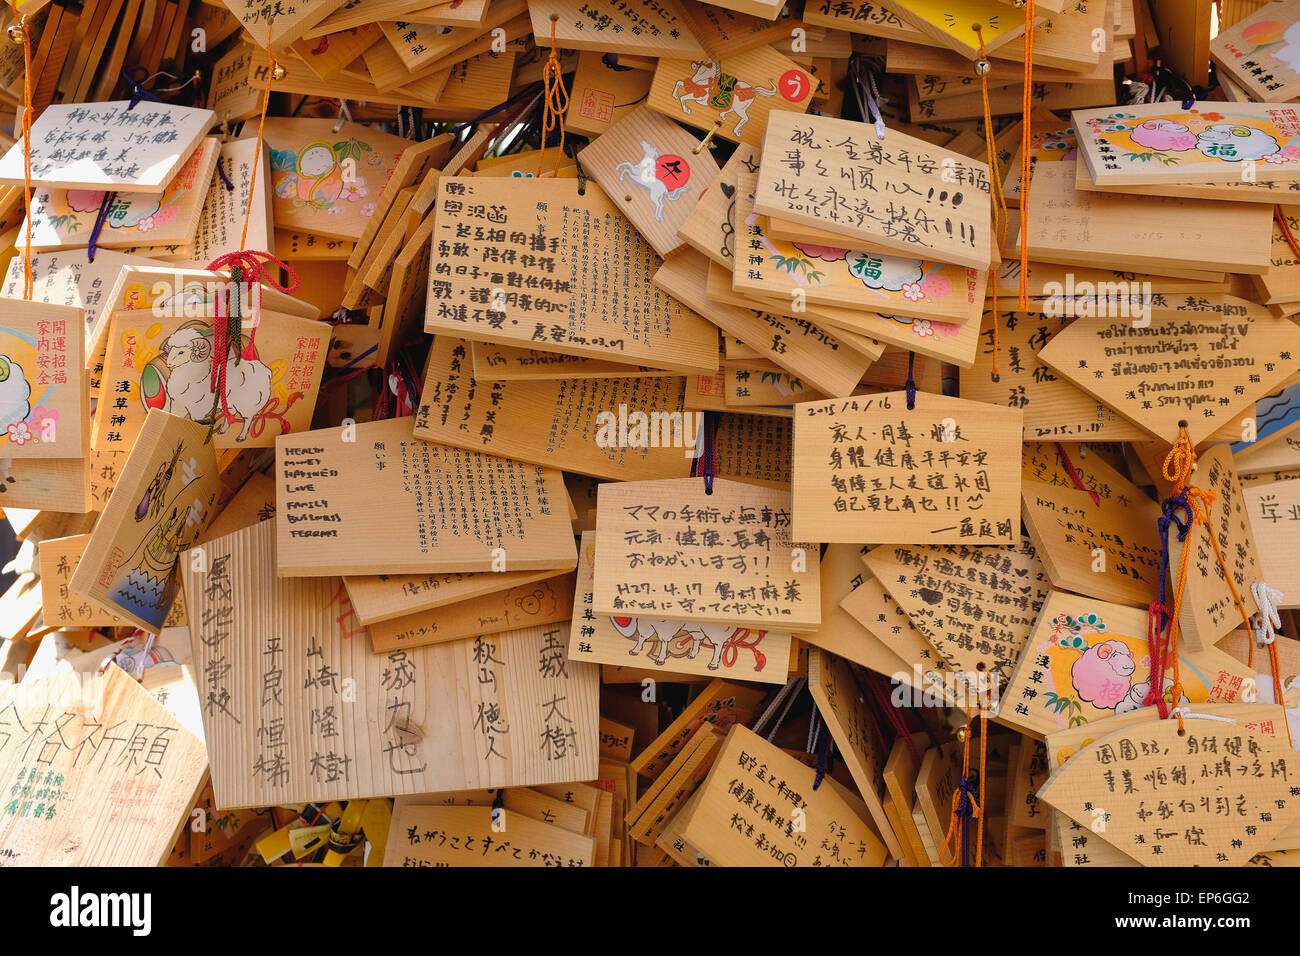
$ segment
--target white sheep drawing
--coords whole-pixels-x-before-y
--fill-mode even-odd
[[[215,394],[212,388],[212,338],[202,327],[181,327],[161,343],[160,357],[169,371],[162,410],[196,421],[206,418],[212,410]],[[270,401],[272,373],[266,364],[255,358],[242,358],[237,362],[233,346],[228,353],[226,365],[226,403],[231,415],[244,421],[238,440],[246,440],[254,419]],[[216,431],[220,434],[226,431],[230,423],[219,407]]]

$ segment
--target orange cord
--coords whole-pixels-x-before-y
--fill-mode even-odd
[[[1022,109],[1021,186],[1020,218],[1021,222],[1021,264],[1019,294],[1019,309],[1028,309],[1028,294],[1029,248],[1028,223],[1031,164],[1030,160],[1031,138],[1032,81],[1035,16],[1035,0],[1025,0],[1025,33],[1024,88]]]
[[[544,96],[543,101],[542,147],[538,162],[537,176],[541,178],[545,155],[546,135],[558,125],[560,133],[559,151],[550,175],[556,175],[564,150],[566,134],[565,117],[568,106],[568,93],[564,86],[561,65],[558,55],[555,30],[558,15],[551,15],[551,50],[543,69]]]
[[[271,89],[271,85],[277,65],[274,55],[268,49],[269,67],[266,84],[263,92],[255,152],[250,181],[249,200],[246,207],[241,236],[240,252],[245,250],[250,221],[253,198],[255,191],[258,168],[261,164],[261,158],[264,140],[264,126],[267,114]]]
[[[950,823],[943,843],[939,850],[939,861],[945,867],[957,865],[958,860],[958,848],[956,840],[960,825],[958,810],[961,794],[960,785],[952,794]],[[970,744],[972,733],[972,723],[969,713],[966,713],[961,780],[965,780],[969,774],[970,754]],[[982,809],[977,801],[971,801],[975,804],[973,814],[982,816]],[[949,844],[952,844],[952,857],[948,857]]]
[[[11,2],[11,7],[15,20],[19,25],[23,35],[24,57],[24,107],[22,121],[22,129],[24,145],[24,197],[26,214],[26,228],[24,258],[24,299],[31,300],[33,295],[32,240],[33,218],[31,213],[32,193],[31,131],[32,117],[31,46],[27,16],[19,16],[15,3]]]
[[[997,153],[988,92],[987,69],[980,75],[987,157],[993,198],[993,230],[997,237],[999,254],[1004,243],[1009,221]],[[990,283],[992,290],[993,334],[993,360],[990,374],[993,382],[999,381],[1000,325],[997,297],[997,274],[990,268]],[[986,55],[982,28],[979,24],[974,27],[980,42],[979,62],[992,69]]]
[[[1210,525],[1210,507],[1217,498],[1217,493],[1188,485],[1196,460],[1195,452],[1186,425],[1180,425],[1178,438],[1163,461],[1162,476],[1173,484],[1173,497],[1185,493],[1191,518],[1189,532],[1198,525],[1204,525],[1221,571],[1251,639],[1248,643],[1248,666],[1253,667],[1253,630],[1248,612],[1227,565],[1217,538]],[[1178,641],[1180,630],[1179,618],[1191,550],[1191,541],[1182,548],[1171,613],[1168,644],[1174,679],[1171,695],[1175,708],[1182,695],[1179,664]],[[1276,703],[1282,704],[1283,694],[1276,644],[1269,644]],[[1183,728],[1182,714],[1178,713],[1179,725]]]
[[[979,797],[971,796],[972,808],[971,815],[976,821],[977,830],[975,860],[975,867],[982,867],[982,852],[984,823],[983,802],[985,798],[987,753],[987,736],[988,709],[982,701],[980,705],[981,739],[979,765]],[[958,860],[958,835],[960,831],[960,818],[958,814],[962,793],[960,787],[953,792],[949,827],[938,853],[939,863],[945,867],[957,865]],[[966,717],[961,780],[966,780],[970,772],[970,744],[973,730],[971,716],[967,712]],[[951,858],[948,854],[950,843],[952,847]]]

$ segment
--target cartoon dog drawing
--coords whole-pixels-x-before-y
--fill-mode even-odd
[[[619,173],[619,181],[622,182],[630,174],[634,183],[646,190],[655,206],[655,221],[663,221],[665,200],[676,201],[686,188],[686,183],[670,191],[665,183],[656,176],[656,164],[661,154],[658,148],[642,140],[643,158],[636,164],[626,161],[618,163],[615,168]]]
[[[739,134],[748,121],[748,112],[756,94],[767,97],[775,95],[777,91],[775,81],[767,88],[757,87],[731,76],[722,74],[718,64],[710,60],[692,61],[691,66],[694,72],[691,78],[677,81],[672,95],[680,104],[685,115],[692,115],[688,104],[711,105],[721,110],[717,119],[722,120],[734,112],[738,120],[732,134]]]
[[[752,633],[746,629],[725,625],[686,623],[658,619],[611,617],[611,621],[619,634],[630,640],[635,639],[637,644],[628,654],[635,656],[640,655],[647,641],[653,638],[659,642],[658,654],[654,659],[656,664],[662,666],[666,661],[671,640],[680,632],[685,632],[692,640],[692,647],[687,656],[692,660],[698,655],[702,642],[707,641],[713,645],[713,657],[707,669],[718,670],[725,645],[734,638]],[[755,646],[762,637],[759,633],[754,640]]]
[[[147,408],[155,408],[196,421],[203,421],[212,411],[215,395],[212,385],[212,329],[201,322],[187,323],[162,341],[159,356],[147,365],[141,377],[141,398]],[[233,345],[228,353],[225,372],[227,416],[218,409],[217,434],[224,433],[235,420],[243,419],[243,426],[237,441],[245,441],[254,420],[271,399],[271,370],[248,348],[237,363]]]

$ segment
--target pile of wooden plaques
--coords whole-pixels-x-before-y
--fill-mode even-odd
[[[11,135],[0,141],[0,506],[20,546],[0,598],[0,865],[631,866],[1280,866],[1300,860],[1295,750],[1300,733],[1300,216],[1300,17],[1300,0],[1215,5],[1205,0],[629,0],[18,0],[2,15],[0,96]]]

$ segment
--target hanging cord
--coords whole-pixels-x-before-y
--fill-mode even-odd
[[[1268,648],[1274,686],[1274,703],[1285,707],[1283,699],[1285,689],[1282,684],[1279,658],[1275,638],[1282,626],[1278,606],[1284,596],[1283,592],[1271,587],[1263,580],[1252,583],[1251,592],[1259,610],[1259,623],[1254,629],[1255,643]],[[1252,662],[1254,645],[1251,644],[1249,657]]]
[[[984,812],[982,804],[981,790],[985,785],[987,746],[987,711],[980,706],[981,738],[978,775],[972,773],[970,766],[970,746],[973,730],[970,712],[966,713],[966,723],[961,733],[963,744],[963,766],[957,789],[953,793],[950,823],[944,842],[939,850],[939,860],[943,866],[972,866],[970,847],[970,827],[973,820],[977,828],[974,866],[982,867],[982,845]],[[948,848],[952,844],[951,857]]]
[[[334,133],[338,133],[343,127],[346,122],[352,122],[353,118],[347,103],[348,100],[340,98],[336,121],[332,129]],[[400,120],[401,113],[400,109],[398,115]]]
[[[215,300],[216,312],[213,330],[212,364],[210,382],[214,393],[212,410],[202,423],[210,425],[206,441],[211,439],[220,411],[227,424],[235,421],[228,408],[226,375],[228,357],[233,350],[233,360],[237,366],[246,355],[252,357],[261,315],[262,287],[264,283],[286,294],[290,294],[297,289],[299,282],[295,270],[268,252],[246,249],[259,163],[255,161],[252,167],[248,202],[246,206],[239,250],[220,256],[208,264],[208,271],[217,272],[223,268],[229,268],[230,282],[224,295],[218,293]],[[254,156],[260,158],[264,145],[264,129],[273,79],[277,68],[275,57],[267,51],[270,58],[266,84],[263,91]],[[244,344],[242,332],[243,296],[246,281],[251,300],[252,319],[248,343]],[[279,267],[273,276],[266,268],[268,262]],[[288,275],[288,283],[281,283],[280,274]]]
[[[1162,668],[1158,676],[1153,670],[1147,700],[1154,698],[1161,702],[1160,710],[1163,717],[1166,713],[1163,703],[1164,665],[1172,671],[1171,701],[1176,707],[1182,695],[1179,648],[1180,614],[1191,548],[1184,545],[1175,582],[1174,599],[1170,608],[1167,637],[1162,653]],[[1179,540],[1184,543],[1188,535],[1199,521],[1198,512],[1191,500],[1193,489],[1188,485],[1196,460],[1195,452],[1185,423],[1180,423],[1178,437],[1162,464],[1162,476],[1173,484],[1173,495],[1165,503],[1174,502],[1168,514],[1173,514],[1180,504],[1188,510],[1188,522],[1179,528]],[[1175,710],[1169,714],[1178,718],[1180,731],[1184,730],[1182,715]]]
[[[556,44],[556,24],[559,18],[557,14],[551,14],[551,49],[542,73],[544,90],[541,151],[539,156],[537,174],[539,178],[543,175],[542,171],[545,158],[547,135],[558,125],[560,133],[559,150],[551,175],[556,175],[563,154],[566,134],[565,117],[568,106],[568,93],[564,85],[561,65]]]
[[[770,743],[774,738],[787,715],[798,696],[798,692],[788,695],[781,711],[774,721],[772,727],[765,737]],[[802,687],[803,678],[799,686]]]
[[[97,215],[88,239],[87,253],[88,261],[94,263],[99,241],[103,230],[106,226],[110,211],[116,196],[116,192],[108,191],[103,194]]]
[[[31,209],[32,201],[32,175],[31,142],[32,106],[31,61],[32,57],[28,16],[19,16],[15,3],[11,0],[10,6],[21,34],[24,51],[24,86],[23,111],[21,123],[24,147],[24,200],[27,213],[26,220],[24,258],[24,299],[31,300],[33,296],[34,274],[31,251],[33,220]]]
[[[1094,505],[1099,506],[1101,501],[1099,493],[1085,485],[1062,442],[1055,442],[1056,448],[1062,464],[1075,487],[1079,490],[1087,492],[1092,498]]]
[[[1300,245],[1294,235],[1290,228],[1281,205],[1275,205],[1274,210],[1274,217],[1284,238],[1288,245],[1294,258],[1300,263]]]
[[[875,78],[875,68],[862,53],[854,54],[852,62],[853,89],[863,123],[870,120],[874,125],[878,139],[885,139],[886,127],[879,105],[881,99]]]
[[[914,410],[917,391],[914,378],[915,351],[909,351],[908,368],[907,378],[904,384],[904,389],[906,397],[906,407],[908,411]]]
[[[234,191],[235,187],[233,183],[224,169],[219,158],[216,164],[217,171],[224,184],[227,191]]]
[[[145,67],[137,65],[123,70],[121,74],[122,79],[131,87],[131,98],[127,110],[131,111],[143,101],[162,102],[160,98],[141,84],[148,82],[153,78],[148,75],[148,71]],[[137,73],[146,74],[141,82],[134,78]]]
[[[716,454],[716,434],[718,419],[713,412],[702,412],[704,416],[703,433],[703,446],[701,455],[696,464],[696,475],[703,477],[706,495],[711,495],[716,474],[717,461]]]
[[[1173,502],[1183,501],[1191,515],[1185,530],[1180,528],[1180,541],[1185,541],[1187,534],[1198,525],[1205,525],[1221,573],[1248,632],[1255,630],[1211,526],[1210,509],[1218,496],[1216,492],[1199,489],[1188,484],[1196,462],[1195,452],[1185,423],[1180,423],[1178,439],[1164,460],[1162,471],[1164,478],[1173,483]],[[1182,715],[1177,713],[1177,705],[1182,696],[1179,659],[1180,614],[1192,547],[1184,546],[1175,583],[1174,603],[1170,611],[1167,646],[1163,653],[1169,660],[1173,673],[1173,684],[1170,695],[1182,729]],[[1153,671],[1152,686],[1148,694],[1163,694],[1163,669],[1157,680]],[[1275,692],[1280,700],[1282,692],[1279,670],[1275,666],[1273,675]]]
[[[975,65],[975,72],[980,77],[986,147],[986,155],[991,184],[993,219],[992,226],[999,252],[1003,248],[1009,223],[1009,216],[1003,188],[988,91],[988,77],[991,71],[991,64],[987,57],[981,24],[974,27],[980,44],[979,57]],[[993,359],[990,373],[991,381],[1000,382],[999,358],[1000,354],[1000,319],[998,308],[997,275],[990,275],[993,321]],[[1029,121],[1027,114],[1023,122],[1027,125]]]
[[[776,694],[771,702],[750,728],[755,734],[761,735],[768,722],[776,711],[790,694],[797,691],[805,679],[801,677],[791,677],[786,683]]]
[[[1029,199],[1032,169],[1030,161],[1031,140],[1032,80],[1035,24],[1036,20],[1035,0],[1025,0],[1025,34],[1024,87],[1022,109],[1021,180],[1020,225],[1021,237],[1021,268],[1019,292],[1019,309],[1028,310],[1029,233],[1028,229],[1029,211]]]
[[[901,737],[913,759],[919,767],[921,756],[898,708],[893,706],[883,688],[873,675],[868,674],[865,679],[865,683],[869,686],[878,707],[895,731],[896,739]]]

